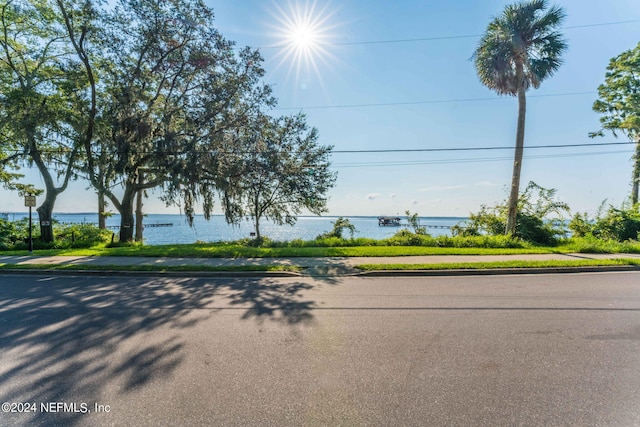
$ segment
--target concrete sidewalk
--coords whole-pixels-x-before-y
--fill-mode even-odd
[[[421,256],[381,257],[335,257],[247,258],[183,258],[161,257],[116,257],[106,256],[102,257],[86,256],[0,256],[0,264],[17,265],[22,267],[30,265],[62,265],[95,266],[101,269],[110,266],[133,266],[132,271],[137,266],[173,267],[221,267],[254,266],[294,266],[304,269],[305,274],[318,274],[335,275],[352,274],[360,272],[355,267],[362,264],[421,264],[486,262],[520,260],[535,261],[558,260],[572,261],[581,260],[628,258],[635,258],[640,259],[640,254],[527,254],[505,255],[443,255]]]

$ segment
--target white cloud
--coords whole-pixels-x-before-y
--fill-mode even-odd
[[[380,194],[378,193],[371,193],[367,195],[367,199],[372,200],[376,199],[376,198],[380,197]]]
[[[439,204],[444,200],[440,198],[436,198],[438,199],[432,199],[424,203],[427,204]]]
[[[482,182],[478,182],[474,184],[474,186],[479,187],[495,187],[500,186],[500,184],[496,184],[488,181],[484,181]]]
[[[454,186],[439,186],[427,187],[417,190],[420,192],[442,191],[465,188],[467,186],[465,185],[456,185]]]

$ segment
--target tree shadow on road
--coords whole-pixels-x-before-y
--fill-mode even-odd
[[[228,278],[103,277],[61,276],[3,276],[0,291],[0,398],[0,402],[86,402],[93,405],[105,391],[125,393],[170,377],[186,356],[183,332],[220,310],[238,311],[238,320],[277,321],[289,326],[312,322],[316,302],[306,297],[304,293],[320,286],[337,283],[334,279],[325,281]],[[3,420],[23,425],[81,425],[85,413],[70,411],[49,415],[38,411],[30,414],[2,414]]]

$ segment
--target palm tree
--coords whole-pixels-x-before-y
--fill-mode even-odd
[[[538,88],[543,80],[553,74],[561,64],[560,56],[567,46],[557,29],[566,15],[560,6],[553,6],[549,8],[547,0],[530,0],[506,6],[504,12],[490,23],[475,52],[473,58],[478,75],[482,83],[499,94],[517,96],[518,100],[518,115],[514,163],[509,201],[506,234],[515,234],[517,210],[524,141],[526,106],[526,92],[530,87]]]

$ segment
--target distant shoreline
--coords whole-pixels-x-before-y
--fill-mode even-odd
[[[301,215],[297,218],[337,218],[341,217],[348,218],[359,218],[363,219],[372,218],[377,218],[380,216],[390,216],[388,215],[323,215],[319,216],[315,215]],[[467,217],[451,216],[441,216],[419,215],[420,218],[440,219],[447,220],[464,220],[469,218]],[[97,215],[97,212],[53,212],[54,217],[57,215]],[[172,213],[146,213],[143,215],[167,215],[184,217],[184,214]],[[15,215],[28,215],[28,211],[24,211],[20,212],[0,212],[0,214]],[[224,217],[224,214],[215,214],[211,217]],[[402,218],[406,215],[391,215],[396,216]],[[119,216],[119,214],[114,212],[112,216]],[[37,216],[37,212],[34,210],[32,214]],[[204,214],[196,214],[196,216],[202,217]]]
[[[227,223],[224,215],[213,215],[207,222],[202,215],[196,215],[193,226],[188,225],[185,214],[146,214],[142,221],[145,226],[144,242],[151,245],[193,243],[199,241],[209,242],[220,241],[235,241],[250,238],[255,231],[255,226],[250,219],[234,224]],[[275,241],[312,240],[332,229],[332,225],[340,216],[300,216],[294,225],[279,225],[265,219],[261,223],[260,227],[263,235]],[[377,216],[344,216],[355,228],[355,237],[378,239],[390,238],[401,229],[410,227],[407,223],[394,227],[380,227]],[[422,225],[428,228],[429,233],[434,236],[450,234],[451,227],[469,219],[463,217],[425,216],[419,218]],[[81,224],[98,225],[98,214],[94,212],[82,212],[78,213],[54,213],[53,219],[60,224]],[[121,218],[118,213],[106,218],[106,226],[115,233],[120,226]],[[29,213],[18,212],[7,215],[9,222],[23,221]],[[39,219],[36,213],[33,218],[36,225]]]

